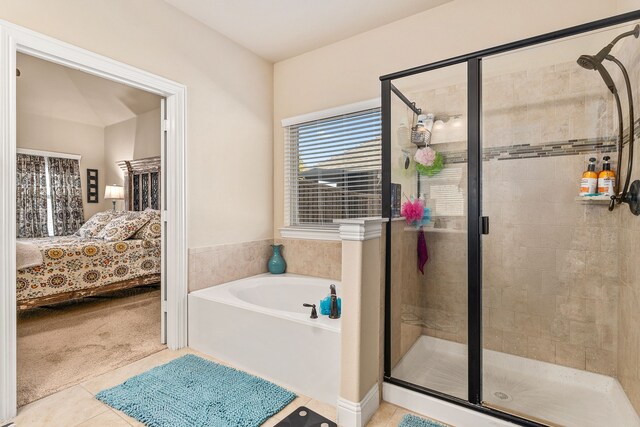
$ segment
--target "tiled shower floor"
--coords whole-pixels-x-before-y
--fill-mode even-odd
[[[484,383],[483,398],[489,405],[498,406],[512,412],[529,416],[563,426],[597,427],[608,426],[640,427],[640,421],[617,380],[610,377],[493,351],[484,350]],[[422,335],[392,371],[392,376],[407,381],[464,399],[467,397],[467,346],[449,341]]]

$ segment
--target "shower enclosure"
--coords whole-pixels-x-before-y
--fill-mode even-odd
[[[634,183],[622,198],[624,183],[638,179],[639,150],[633,152],[631,132],[639,136],[628,94],[632,93],[637,112],[640,93],[640,40],[635,35],[639,11],[381,77],[383,136],[383,216],[388,216],[386,247],[385,346],[385,382],[522,425],[604,426],[640,426],[640,315],[640,270],[636,265],[640,255],[640,228]],[[595,157],[600,171],[604,156],[610,156],[618,187],[614,195],[579,196],[580,180],[590,158]],[[427,137],[416,138],[416,131],[425,132],[418,115],[427,115]],[[399,207],[405,203],[424,207],[419,213]],[[619,65],[628,69],[628,83]],[[441,168],[435,158],[444,160]]]

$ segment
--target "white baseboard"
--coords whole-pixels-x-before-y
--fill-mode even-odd
[[[339,426],[344,427],[364,427],[375,413],[380,405],[379,392],[379,388],[377,382],[366,395],[361,402],[352,402],[340,397],[337,403],[337,421]]]

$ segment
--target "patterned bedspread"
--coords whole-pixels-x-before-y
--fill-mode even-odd
[[[44,260],[43,265],[17,271],[17,302],[33,298],[53,295],[70,291],[94,288],[138,277],[160,273],[161,247],[160,240],[128,240],[116,242],[106,242],[101,239],[83,238],[74,236],[21,239],[20,240],[35,244],[41,249]]]

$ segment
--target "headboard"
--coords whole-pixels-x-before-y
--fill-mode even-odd
[[[142,211],[149,207],[158,210],[160,209],[161,193],[161,158],[159,156],[135,160],[126,160],[115,162],[123,170],[124,176],[125,210],[136,211]]]

